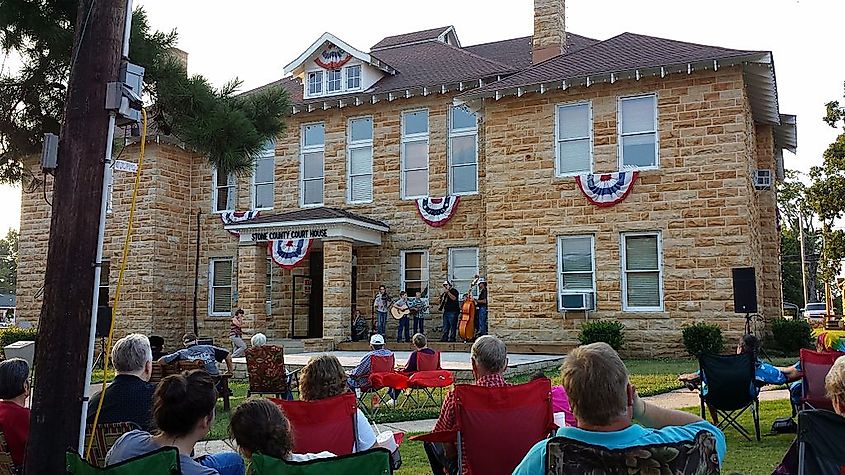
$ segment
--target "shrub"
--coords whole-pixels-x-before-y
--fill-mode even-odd
[[[610,345],[613,349],[618,351],[621,347],[624,340],[624,325],[616,320],[597,320],[595,321],[589,321],[582,324],[578,338],[581,344],[588,344],[596,342],[604,342]]]
[[[35,341],[37,332],[35,328],[22,329],[22,328],[12,326],[10,327],[0,328],[0,352],[7,346],[18,341]]]
[[[772,337],[775,345],[778,349],[791,354],[795,354],[802,348],[806,348],[811,347],[811,330],[810,326],[806,320],[800,319],[787,320],[783,318],[772,319],[771,325]]]
[[[720,326],[703,322],[697,322],[685,327],[682,332],[683,342],[687,352],[693,356],[697,356],[701,353],[721,354],[724,346],[724,340],[722,336]]]

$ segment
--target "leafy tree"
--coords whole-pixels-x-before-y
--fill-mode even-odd
[[[801,268],[800,225],[804,227],[807,274],[808,295],[811,301],[815,301],[817,297],[817,286],[816,282],[818,242],[812,210],[807,201],[807,187],[802,180],[802,173],[792,170],[786,170],[784,180],[778,184],[777,200],[781,221],[782,282],[784,299],[801,307],[805,305],[803,293],[803,280]]]
[[[178,40],[175,30],[167,33],[150,30],[144,9],[134,10],[130,41],[130,59],[145,68],[145,95],[152,107],[154,122],[163,133],[172,133],[194,150],[208,157],[210,163],[225,173],[246,171],[252,168],[255,155],[264,142],[282,131],[284,114],[290,109],[289,98],[281,87],[267,88],[245,97],[236,95],[240,82],[236,80],[219,89],[212,87],[203,76],[188,77],[184,69],[169,51]],[[5,57],[20,57],[23,65],[15,72],[0,70],[0,145],[0,182],[32,181],[32,177],[22,164],[23,157],[40,153],[43,133],[59,133],[69,73],[73,59],[73,29],[77,23],[77,0],[0,0],[0,52]]]
[[[15,293],[16,285],[19,234],[17,230],[10,228],[4,238],[0,240],[0,293]]]

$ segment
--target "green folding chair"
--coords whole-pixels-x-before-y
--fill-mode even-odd
[[[155,451],[103,468],[92,465],[86,461],[75,451],[67,451],[66,456],[67,473],[74,475],[150,475],[154,474],[169,475],[181,475],[181,469],[178,449],[174,447],[164,447]]]
[[[318,459],[302,462],[290,462],[256,453],[252,458],[252,475],[388,475],[392,473],[390,462],[390,452],[383,448],[375,448],[369,450],[337,457]]]

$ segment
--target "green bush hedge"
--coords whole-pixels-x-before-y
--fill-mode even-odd
[[[19,341],[35,341],[37,332],[35,328],[24,329],[14,326],[9,327],[0,328],[0,353],[2,353],[2,349],[6,346]],[[3,355],[4,359],[5,355]]]
[[[783,318],[778,318],[771,321],[772,338],[776,348],[790,354],[795,354],[802,348],[810,348],[812,344],[812,338],[810,326],[806,320],[800,319],[787,320]]]
[[[703,322],[697,322],[687,326],[682,330],[683,343],[688,353],[693,356],[697,356],[701,353],[721,354],[724,346],[724,340],[722,336],[720,326]]]
[[[595,321],[589,321],[582,324],[578,338],[581,344],[588,344],[596,342],[604,342],[610,345],[613,349],[618,351],[621,347],[624,340],[624,325],[616,320],[597,320]]]

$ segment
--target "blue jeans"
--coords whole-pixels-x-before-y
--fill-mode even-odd
[[[398,325],[397,336],[397,342],[406,341],[410,342],[409,325],[409,317],[406,316],[399,319]]]
[[[477,312],[476,316],[477,320],[477,336],[487,335],[488,331],[488,323],[487,319],[488,315],[488,310],[486,306],[482,307],[477,307]]]
[[[424,325],[425,321],[424,317],[414,317],[413,320],[413,332],[416,333],[424,334],[425,332]]]
[[[440,341],[455,341],[456,339],[457,327],[459,311],[443,311],[443,335]]]
[[[209,454],[195,460],[205,467],[211,468],[218,471],[220,475],[245,475],[245,465],[242,457],[237,452],[219,452],[221,453]]]
[[[386,330],[387,312],[377,312],[377,333],[383,336],[385,335]]]

